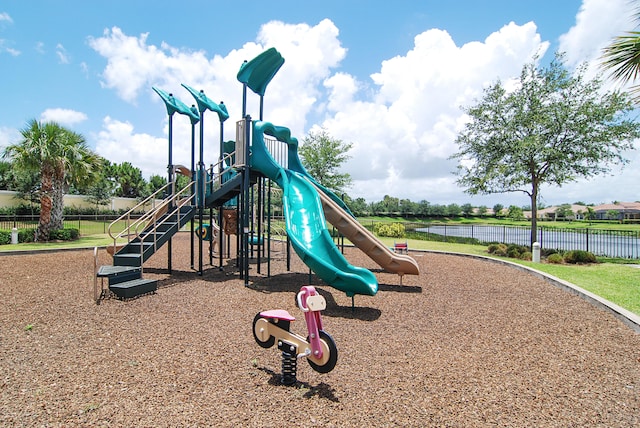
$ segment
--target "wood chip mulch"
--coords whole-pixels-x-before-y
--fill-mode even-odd
[[[126,301],[110,298],[97,305],[93,300],[93,250],[0,256],[0,426],[30,427],[117,426],[173,427],[180,426],[252,427],[381,427],[588,426],[625,427],[640,426],[640,336],[607,312],[528,273],[486,261],[443,254],[410,252],[421,266],[421,275],[402,278],[382,271],[358,249],[345,249],[349,262],[374,270],[381,286],[377,296],[355,296],[354,303],[344,293],[320,283],[294,255],[288,272],[279,246],[267,277],[268,264],[252,262],[248,288],[227,259],[222,270],[207,263],[202,277],[190,269],[189,235],[182,233],[173,239],[172,275],[167,274],[168,249],[164,248],[145,265],[145,277],[161,280],[157,293]],[[291,330],[306,337],[304,317],[293,301],[298,289],[311,280],[328,302],[322,315],[325,329],[335,340],[340,354],[335,369],[326,375],[314,372],[304,359],[298,361],[297,383],[293,386],[280,385],[281,356],[277,348],[263,349],[256,344],[251,333],[254,314],[267,309],[286,309],[297,318]],[[110,257],[101,249],[100,264],[110,264]]]

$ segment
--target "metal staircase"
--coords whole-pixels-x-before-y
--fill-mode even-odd
[[[104,278],[108,283],[108,289],[119,298],[123,299],[130,298],[157,290],[157,280],[143,279],[143,264],[194,216],[196,209],[194,205],[195,195],[190,195],[190,186],[156,204],[158,196],[167,190],[174,183],[169,183],[141,202],[109,225],[109,234],[113,241],[113,245],[107,250],[113,254],[113,265],[98,266],[94,261],[94,295],[97,302],[105,295]],[[138,212],[151,204],[151,209],[141,216],[136,218],[133,213]],[[124,230],[116,234],[114,230],[124,223]],[[94,251],[94,258],[98,253]],[[97,284],[100,277],[100,285]]]

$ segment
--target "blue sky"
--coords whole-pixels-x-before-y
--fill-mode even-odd
[[[202,90],[215,101],[224,100],[231,115],[224,138],[234,139],[233,123],[240,118],[241,87],[234,77],[242,62],[273,46],[284,55],[286,63],[270,85],[265,96],[265,120],[289,127],[300,140],[311,130],[323,125],[330,134],[354,145],[344,169],[355,179],[349,195],[373,201],[388,195],[435,203],[528,204],[526,196],[520,194],[477,197],[466,195],[454,182],[455,164],[446,158],[457,150],[453,142],[464,121],[460,106],[472,104],[489,82],[513,79],[536,52],[544,54],[542,61],[548,61],[556,50],[566,51],[569,67],[585,61],[596,65],[601,49],[615,35],[634,28],[631,6],[627,0],[549,0],[527,1],[498,0],[354,1],[192,2],[189,8],[167,1],[6,0],[0,6],[0,92],[4,96],[0,117],[0,148],[17,140],[20,130],[29,119],[54,120],[83,134],[93,149],[113,162],[130,161],[146,174],[166,174],[167,116],[153,85],[172,92],[189,106],[194,100],[179,84],[183,83]],[[640,180],[640,154],[630,152],[631,165],[609,177],[543,189],[543,203],[550,204],[582,200],[595,203],[639,199],[636,183]],[[189,164],[190,126],[185,117],[174,119],[175,162]],[[214,161],[219,126],[213,117],[205,118],[205,155],[207,163]]]

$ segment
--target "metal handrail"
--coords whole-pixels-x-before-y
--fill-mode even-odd
[[[117,219],[110,223],[108,230],[108,234],[114,241],[114,246],[116,245],[117,239],[121,238],[125,236],[125,232],[129,233],[130,229],[144,218],[150,214],[155,214],[160,208],[164,206],[162,202],[159,207],[155,207],[155,202],[157,199],[157,195],[166,190],[169,186],[175,184],[172,182],[166,184],[122,215]],[[131,224],[131,215],[141,207],[143,207],[149,203],[150,200],[152,204],[152,209],[141,217],[137,219]],[[114,237],[112,233],[112,227],[116,224],[124,220],[126,217],[126,226],[124,230]],[[132,242],[128,235],[128,242]]]
[[[229,169],[235,166],[231,161],[236,153],[235,151],[230,153],[226,153],[216,164],[211,166],[212,176],[211,174],[211,179],[206,181],[205,186],[211,186],[211,189],[214,190],[218,188],[222,185],[222,178]],[[229,166],[225,169],[223,166],[226,160]],[[217,170],[217,173],[213,172]]]
[[[156,231],[158,227],[166,222],[175,214],[177,214],[177,221],[179,226],[181,218],[180,209],[189,203],[197,196],[193,194],[188,197],[180,200],[173,210],[166,215],[164,219],[157,223],[157,216],[153,216],[153,228],[146,233],[152,233]],[[164,201],[168,204],[176,200],[185,193],[189,191],[189,186],[187,186],[172,197]],[[139,228],[143,223],[139,223],[135,230],[136,239],[151,223],[146,223],[141,232]],[[155,232],[154,234],[153,240],[154,252],[157,251],[157,240]],[[143,239],[140,239],[140,246],[141,258],[144,251]]]

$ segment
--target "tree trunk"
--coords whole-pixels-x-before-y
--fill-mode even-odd
[[[538,190],[536,185],[534,184],[531,195],[530,194],[531,200],[531,227],[530,244],[530,248],[533,252],[533,243],[537,241],[537,196]]]
[[[41,177],[40,215],[38,227],[34,239],[36,241],[48,241],[51,228],[51,215],[53,202],[51,197],[52,191],[52,177],[50,171],[49,172],[45,166],[41,173],[42,179]]]
[[[63,228],[64,189],[64,181],[60,177],[56,177],[53,187],[51,219],[51,229],[54,230]]]

